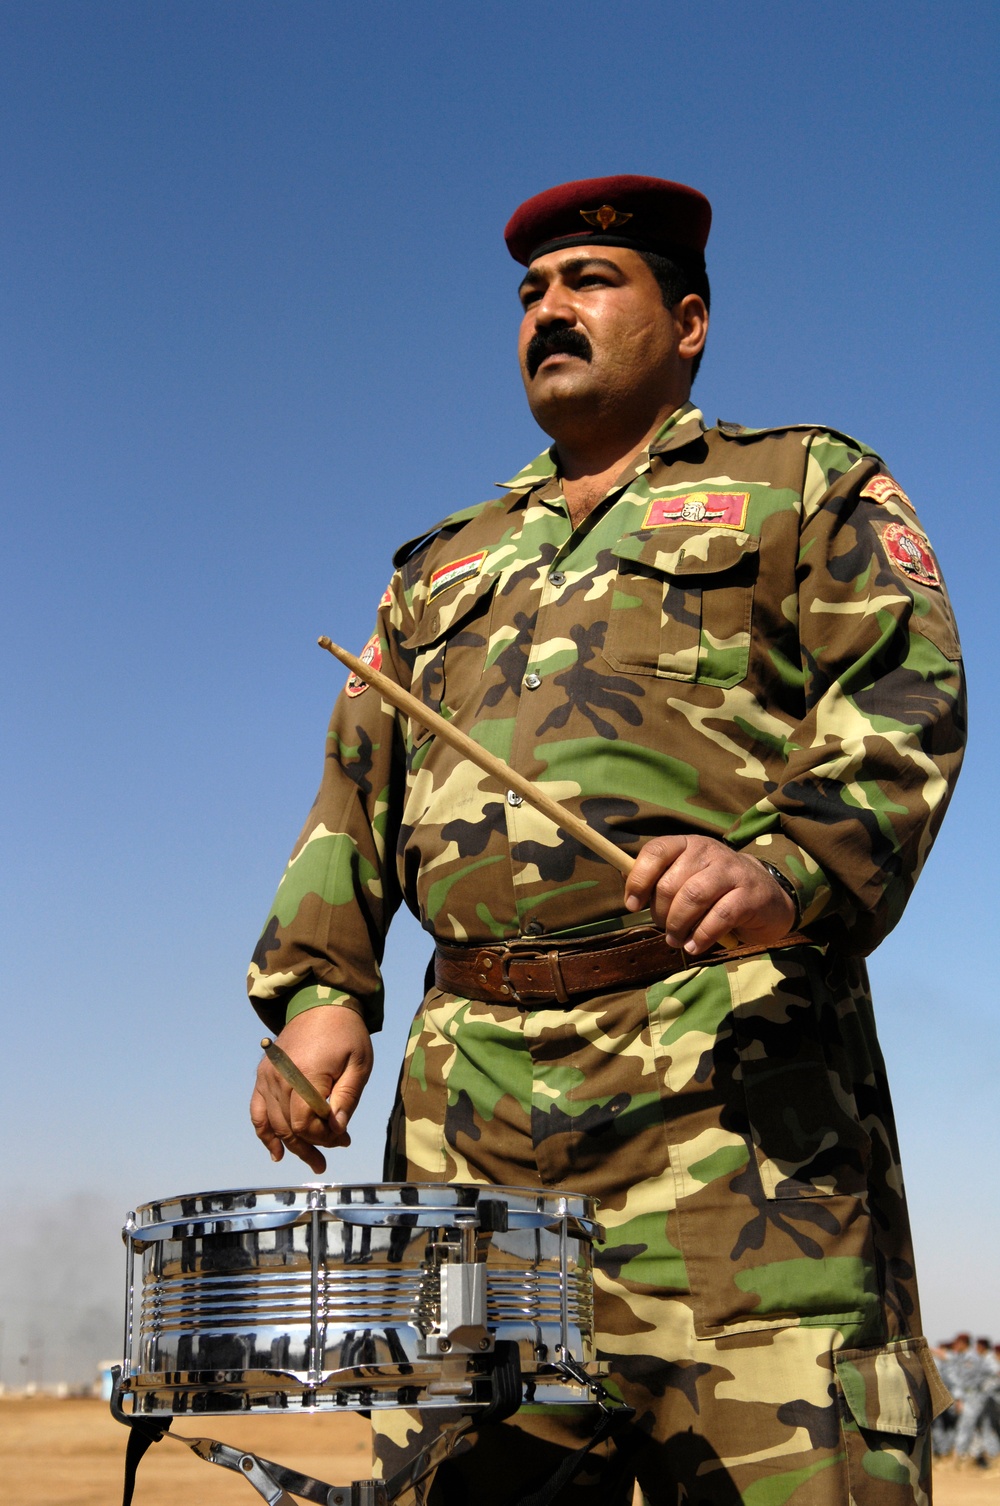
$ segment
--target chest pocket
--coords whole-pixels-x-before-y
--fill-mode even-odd
[[[488,644],[490,608],[497,577],[490,574],[442,592],[439,600],[431,602],[412,632],[404,641],[404,647],[414,653],[411,692],[433,710],[451,718],[481,686]],[[414,747],[421,745],[430,735],[428,728],[414,725],[410,728]]]
[[[753,591],[757,570],[759,538],[733,529],[671,527],[651,534],[647,531],[622,537],[611,551],[619,559],[604,653],[609,665],[624,672],[727,687],[740,683],[748,673]]]

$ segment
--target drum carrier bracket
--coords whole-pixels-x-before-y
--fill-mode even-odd
[[[498,1420],[512,1414],[520,1403],[520,1374],[503,1378],[500,1401],[478,1417],[469,1414],[448,1421],[426,1447],[394,1475],[386,1479],[360,1479],[345,1485],[332,1485],[214,1439],[184,1436],[169,1431],[173,1420],[145,1418],[127,1414],[121,1404],[122,1368],[116,1365],[112,1371],[111,1415],[130,1429],[126,1458],[123,1506],[131,1506],[137,1466],[151,1444],[166,1436],[192,1450],[199,1458],[241,1474],[269,1506],[297,1506],[289,1492],[319,1506],[390,1506],[419,1484],[449,1456],[460,1439],[474,1430],[482,1419]],[[603,1441],[621,1431],[634,1419],[634,1408],[618,1403],[613,1404],[605,1387],[574,1360],[567,1358],[555,1363],[567,1380],[589,1390],[598,1413],[598,1424],[590,1440],[567,1458],[541,1486],[513,1506],[547,1506],[561,1489],[572,1480],[588,1454]],[[513,1356],[501,1355],[501,1366],[509,1368]]]

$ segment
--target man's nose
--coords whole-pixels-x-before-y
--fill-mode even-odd
[[[556,324],[571,326],[576,323],[576,311],[565,287],[558,283],[549,285],[534,307],[536,328],[549,328]]]

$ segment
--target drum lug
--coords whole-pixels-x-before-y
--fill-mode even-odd
[[[442,1354],[489,1353],[493,1348],[493,1338],[486,1326],[487,1298],[487,1269],[484,1263],[463,1261],[444,1261],[435,1268],[439,1284],[439,1318],[431,1330],[422,1337],[421,1346],[423,1357],[435,1357]]]

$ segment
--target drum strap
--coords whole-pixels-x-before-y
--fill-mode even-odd
[[[548,1506],[565,1485],[572,1481],[583,1464],[588,1454],[607,1439],[625,1430],[635,1418],[635,1409],[619,1402],[609,1405],[612,1399],[601,1381],[589,1376],[582,1366],[567,1356],[557,1363],[568,1379],[579,1384],[589,1390],[600,1412],[600,1421],[590,1440],[574,1453],[567,1456],[553,1474],[532,1492],[517,1501],[516,1506]]]
[[[136,1472],[139,1464],[150,1446],[161,1439],[173,1420],[169,1418],[157,1422],[129,1419],[129,1431],[125,1458],[122,1506],[131,1506],[136,1480]]]
[[[597,1429],[591,1439],[573,1454],[569,1455],[551,1476],[531,1494],[520,1498],[515,1506],[548,1506],[562,1489],[574,1478],[589,1453],[600,1444],[629,1424],[634,1416],[634,1409],[622,1406],[614,1409],[605,1409]]]

